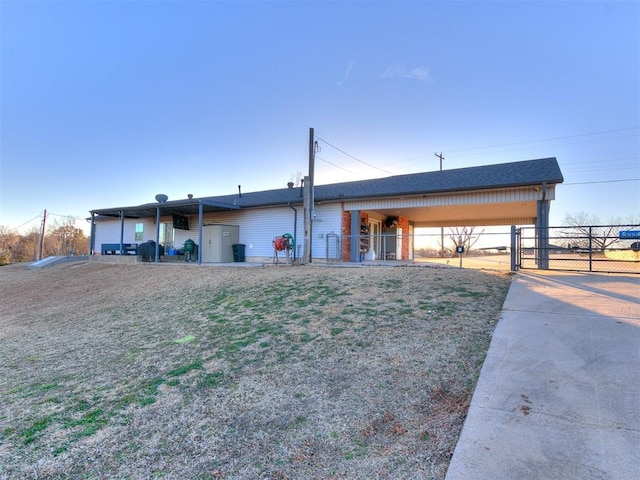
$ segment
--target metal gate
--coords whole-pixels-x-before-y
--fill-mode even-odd
[[[629,273],[640,274],[640,227],[636,225],[606,225],[604,226],[571,226],[549,227],[547,238],[534,227],[523,227],[515,229],[513,233],[512,244],[515,248],[515,269],[540,269],[613,273]]]

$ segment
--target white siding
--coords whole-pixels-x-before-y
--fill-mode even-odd
[[[294,221],[295,211],[289,207],[276,207],[243,211],[230,211],[204,214],[203,225],[216,224],[237,225],[239,229],[239,243],[246,245],[245,254],[248,261],[252,261],[250,257],[269,258],[273,257],[273,239],[286,233],[293,235],[297,242],[301,242],[303,231],[303,215],[302,208],[298,208],[297,232],[294,232]],[[190,215],[189,220],[190,230],[174,230],[174,242],[176,248],[181,248],[188,238],[199,244],[198,215]]]
[[[223,224],[239,226],[239,243],[246,245],[245,254],[247,261],[254,259],[270,259],[273,255],[273,239],[286,233],[293,235],[297,244],[296,255],[301,254],[304,241],[304,211],[301,205],[294,207],[297,211],[297,228],[294,232],[294,225],[296,213],[291,207],[278,207],[238,211],[230,211],[204,214],[203,224]],[[316,216],[312,228],[312,252],[314,258],[324,259],[326,251],[326,235],[330,233],[341,234],[341,225],[342,213],[341,204],[318,205],[315,210]],[[96,223],[96,251],[100,251],[100,243],[118,243],[120,239],[120,219],[102,220]],[[146,219],[125,219],[124,243],[143,243],[135,241],[135,223],[144,223],[144,241],[155,240],[156,231],[155,218]],[[189,215],[189,231],[174,229],[174,247],[180,250],[188,238],[199,244],[198,215]],[[171,222],[171,217],[161,217],[161,223]]]
[[[324,204],[316,206],[316,217],[312,227],[312,256],[316,259],[325,259],[326,255],[327,241],[327,234],[333,233],[341,236],[342,218],[342,209],[340,204],[335,203],[333,204]]]
[[[142,243],[149,240],[154,240],[156,235],[155,223],[155,219],[146,219],[125,219],[123,235],[123,243]],[[95,237],[95,242],[94,244],[96,252],[100,252],[101,244],[106,243],[120,243],[121,233],[121,226],[120,219],[116,219],[110,220],[102,220],[96,222]],[[141,241],[135,241],[135,227],[137,223],[144,223],[143,231],[144,239]]]

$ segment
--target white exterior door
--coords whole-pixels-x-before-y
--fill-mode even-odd
[[[382,228],[382,223],[380,220],[370,219],[368,223],[370,236],[370,250],[373,250],[374,256],[375,254],[375,259],[379,258],[383,255],[382,250],[381,240]]]

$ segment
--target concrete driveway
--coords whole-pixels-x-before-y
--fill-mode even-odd
[[[529,271],[517,273],[509,291],[470,406],[469,411],[445,480],[584,479],[622,479],[635,480],[640,478],[640,276]]]

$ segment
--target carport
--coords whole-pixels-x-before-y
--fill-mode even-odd
[[[556,185],[564,181],[556,159],[552,158],[424,173],[389,178],[386,185],[381,184],[377,186],[371,185],[369,198],[344,200],[344,210],[351,212],[351,232],[358,232],[360,212],[373,212],[386,217],[405,217],[415,228],[430,227],[535,225],[540,256],[538,260],[540,268],[545,268],[547,258],[550,202],[555,199]],[[357,254],[352,245],[351,259],[356,262]]]

